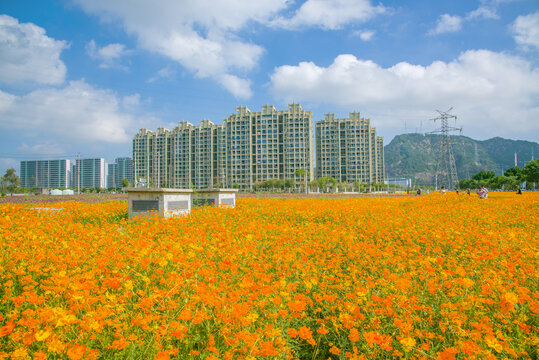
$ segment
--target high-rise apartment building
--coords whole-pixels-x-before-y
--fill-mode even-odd
[[[127,179],[131,185],[133,182],[133,162],[131,158],[127,157],[121,157],[115,159],[115,163],[117,166],[117,170],[115,174],[115,187],[121,187],[122,185],[123,179]]]
[[[172,131],[160,128],[155,132],[145,129],[140,129],[133,139],[133,155],[135,178],[136,183],[146,182],[151,186],[192,187],[196,188],[215,187],[237,187],[241,189],[251,189],[254,183],[264,180],[294,178],[297,169],[305,169],[308,173],[311,180],[314,176],[314,157],[312,123],[312,112],[303,110],[299,104],[290,104],[287,110],[278,111],[271,105],[262,106],[261,112],[253,112],[246,107],[237,107],[235,114],[230,115],[224,120],[222,125],[217,125],[206,119],[198,127],[182,120]]]
[[[70,160],[33,160],[29,161],[20,161],[20,174],[21,186],[24,188],[40,187],[49,188],[67,188],[71,186],[71,177],[70,179],[71,167]]]
[[[106,172],[107,170],[105,160],[102,158],[93,158],[89,159],[76,159],[72,175],[73,181],[73,188],[104,188],[107,186],[106,179]]]
[[[324,120],[316,122],[317,172],[317,177],[332,177],[341,182],[378,183],[384,183],[384,159],[383,138],[376,135],[376,130],[370,126],[370,120],[361,118],[359,112],[354,112],[346,119],[336,119],[334,114],[326,114]]]
[[[118,164],[116,163],[107,163],[106,165],[107,169],[106,180],[106,186],[108,189],[113,188],[121,187],[121,182],[118,186],[117,180]]]

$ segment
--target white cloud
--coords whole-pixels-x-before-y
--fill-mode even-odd
[[[25,129],[29,131],[38,133],[41,137],[48,134],[83,143],[97,142],[102,143],[126,143],[132,139],[128,134],[132,131],[133,123],[133,117],[127,112],[127,108],[138,102],[138,95],[124,98],[122,102],[113,92],[94,88],[83,80],[70,82],[65,88],[36,90],[24,96],[18,97],[0,91],[0,128],[7,129]]]
[[[386,12],[387,9],[381,5],[373,6],[370,0],[306,0],[296,12],[294,16],[290,18],[280,17],[272,21],[272,25],[284,28],[292,29],[304,27],[319,27],[325,29],[335,30],[341,28],[345,25],[352,23],[364,22],[374,17],[379,14]]]
[[[0,15],[0,82],[9,84],[24,83],[29,82],[34,83],[55,85],[63,83],[66,73],[66,66],[60,59],[60,54],[67,46],[65,41],[59,41],[46,36],[44,29],[31,23],[19,23],[18,20],[7,15]]]
[[[374,115],[373,123],[384,131],[400,129],[404,119],[426,120],[435,109],[443,109],[453,106],[459,118],[459,124],[464,126],[465,134],[473,134],[480,138],[503,135],[527,138],[539,136],[539,68],[533,68],[524,58],[483,50],[475,50],[462,53],[458,58],[450,62],[437,61],[427,66],[416,65],[402,62],[388,68],[384,68],[369,60],[361,60],[352,55],[339,55],[329,67],[321,67],[311,62],[303,62],[296,66],[283,66],[276,68],[271,77],[271,91],[277,97],[285,101],[296,101],[336,105],[349,110],[360,110]]]
[[[93,38],[86,46],[87,53],[93,58],[101,62],[99,66],[101,68],[117,68],[127,70],[127,67],[126,67],[120,63],[120,59],[128,54],[132,51],[126,49],[125,45],[116,43],[110,44],[100,48],[98,48]]]
[[[223,76],[239,78],[257,65],[263,52],[263,48],[238,37],[237,33],[253,22],[265,23],[288,5],[286,0],[213,0],[209,1],[187,0],[158,0],[154,1],[136,0],[73,0],[89,13],[96,14],[106,21],[115,22],[119,20],[129,34],[133,34],[137,38],[138,44],[143,49],[161,54],[176,61],[199,77],[214,79],[239,98],[251,93],[241,87],[231,86],[229,81],[222,81]],[[244,85],[246,80],[242,78]]]
[[[359,30],[352,32],[351,36],[356,36],[360,37],[361,40],[366,41],[371,41],[373,38],[375,34],[375,31],[369,30]]]
[[[484,6],[484,5],[477,8],[477,9],[470,12],[466,15],[466,19],[470,20],[471,19],[499,19],[499,16],[495,8],[490,6]]]
[[[525,48],[534,47],[539,50],[539,11],[534,13],[522,16],[517,17],[512,27],[512,29],[515,35],[514,36],[516,42]]]
[[[148,79],[147,82],[152,83],[160,79],[166,79],[170,78],[176,74],[175,70],[168,66],[167,67],[160,69],[156,74],[156,75]]]
[[[131,95],[123,97],[122,102],[123,107],[128,110],[137,108],[140,104],[140,95],[138,94],[133,94],[135,95]]]
[[[481,5],[477,9],[470,12],[466,14],[466,20],[477,19],[499,19],[500,17],[497,12],[498,8],[500,4],[514,2],[520,0],[480,0]]]
[[[252,95],[250,87],[250,80],[237,77],[233,75],[225,74],[220,76],[218,80],[221,85],[226,89],[237,97],[242,98],[248,98]]]
[[[51,141],[44,141],[42,142],[38,142],[31,145],[24,143],[16,149],[17,151],[22,154],[36,155],[37,154],[49,156],[60,156],[65,154],[65,149],[62,148],[62,146],[55,142]]]
[[[434,35],[452,32],[457,32],[461,30],[462,26],[463,19],[459,16],[456,15],[454,16],[448,14],[444,14],[439,17],[437,24],[435,28],[429,31],[429,35]]]

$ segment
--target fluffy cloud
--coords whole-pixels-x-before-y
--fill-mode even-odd
[[[89,55],[93,58],[101,62],[100,68],[120,68],[125,70],[127,68],[119,63],[119,60],[131,52],[125,48],[125,45],[116,43],[107,45],[103,47],[98,48],[94,40],[92,40],[87,44],[86,49]]]
[[[520,45],[526,48],[533,47],[539,50],[539,11],[532,14],[517,17],[512,27],[514,34],[515,41]]]
[[[67,46],[64,41],[55,40],[45,35],[45,29],[30,23],[19,23],[17,19],[6,15],[0,15],[0,82],[10,84],[26,82],[55,85],[63,83],[66,75],[66,67],[60,59],[60,54]]]
[[[499,19],[499,16],[495,8],[483,5],[476,9],[477,10],[472,11],[467,14],[466,19]]]
[[[133,117],[126,112],[126,107],[131,107],[138,103],[138,95],[120,99],[112,91],[96,89],[82,80],[70,82],[65,88],[36,90],[24,96],[19,97],[0,91],[0,128],[7,129],[25,129],[30,132],[34,132],[42,138],[46,134],[53,137],[59,136],[65,139],[74,140],[84,143],[98,142],[103,143],[125,143],[131,140],[131,136],[127,134],[133,129]]]
[[[386,12],[386,8],[381,5],[373,6],[370,0],[306,0],[296,12],[294,16],[290,18],[279,17],[272,22],[275,26],[292,29],[303,27],[318,27],[332,30],[339,29],[350,23],[363,22],[370,19],[379,14]]]
[[[503,134],[528,138],[539,131],[539,69],[532,67],[529,62],[519,57],[483,50],[465,52],[449,63],[437,61],[427,66],[415,65],[403,61],[389,68],[384,68],[371,61],[358,59],[352,55],[339,55],[329,67],[321,67],[311,62],[303,62],[296,66],[283,66],[276,68],[271,77],[271,89],[274,95],[286,101],[298,101],[336,105],[351,110],[355,109],[374,115],[374,122],[385,130],[401,128],[404,119],[424,120],[436,109],[444,110],[453,105],[460,125],[464,125],[465,132],[481,138]]]
[[[456,32],[461,30],[462,26],[463,19],[459,16],[453,16],[448,14],[444,14],[440,16],[437,22],[436,28],[429,31],[429,35],[434,35],[452,32]]]
[[[246,97],[252,92],[243,88],[248,82],[240,76],[257,65],[260,58],[264,51],[263,48],[238,37],[237,32],[253,22],[265,23],[287,5],[287,0],[260,0],[256,1],[246,0],[213,0],[209,1],[187,0],[160,0],[156,1],[134,0],[73,0],[89,13],[96,14],[106,21],[120,21],[128,33],[132,34],[136,37],[141,48],[164,55],[176,61],[199,77],[214,79],[237,97]]]
[[[360,37],[361,40],[366,41],[371,41],[373,38],[375,34],[375,31],[369,30],[364,30],[366,31],[360,30],[359,30],[352,32],[351,36],[356,36]]]

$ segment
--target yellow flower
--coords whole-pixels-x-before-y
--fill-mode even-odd
[[[28,357],[27,349],[22,347],[16,350],[11,354],[11,358],[14,359],[27,359]]]
[[[504,295],[506,301],[512,304],[513,305],[517,303],[518,301],[518,297],[515,293],[511,292],[509,292]]]
[[[401,339],[400,342],[406,351],[410,351],[416,344],[416,340],[410,337],[406,337],[408,338]]]
[[[35,335],[36,340],[38,341],[42,341],[49,337],[51,335],[50,332],[49,332],[45,330],[40,330],[42,331],[38,331]]]

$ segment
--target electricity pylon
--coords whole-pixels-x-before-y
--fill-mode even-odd
[[[456,124],[457,117],[449,113],[452,109],[452,106],[450,109],[444,112],[436,110],[440,115],[437,118],[429,119],[435,122],[439,120],[441,124],[441,127],[429,133],[432,134],[441,134],[441,138],[439,144],[437,156],[436,171],[437,186],[443,186],[447,189],[454,189],[458,179],[455,160],[452,148],[452,143],[450,137],[450,132],[457,131],[462,132],[462,128],[458,128],[449,126],[449,119],[454,119]]]

